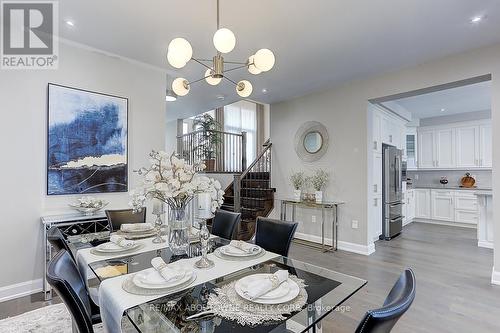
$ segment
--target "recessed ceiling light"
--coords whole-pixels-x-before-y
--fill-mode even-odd
[[[266,94],[267,93],[267,89],[265,88],[263,88],[262,91],[262,93]]]
[[[224,100],[225,98],[225,96],[223,95],[218,95],[215,97],[219,100]]]
[[[480,23],[484,18],[484,16],[478,15],[479,16],[474,16],[474,17],[470,19],[470,23],[475,24]]]
[[[441,108],[440,110],[441,112],[445,112],[445,108]]]
[[[67,20],[65,21],[66,25],[67,25],[71,27],[74,27],[75,24],[74,23],[72,20]]]

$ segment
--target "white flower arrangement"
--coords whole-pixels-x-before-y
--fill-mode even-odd
[[[295,190],[300,190],[304,185],[306,181],[306,179],[304,173],[305,172],[293,172],[290,176],[290,181]]]
[[[174,209],[183,209],[193,198],[195,194],[205,192],[210,193],[212,201],[212,213],[224,203],[224,192],[221,188],[219,181],[203,176],[198,175],[195,170],[206,168],[203,163],[192,165],[187,164],[184,159],[180,159],[173,154],[169,155],[162,151],[152,151],[150,154],[150,166],[147,168],[143,167],[135,171],[143,177],[140,186],[130,192],[131,198],[129,205],[133,207],[135,211],[140,211],[144,207],[147,200],[156,199],[165,203]]]
[[[313,188],[317,191],[321,191],[325,187],[329,180],[329,173],[326,171],[322,169],[317,169],[312,176],[308,177],[309,180]]]

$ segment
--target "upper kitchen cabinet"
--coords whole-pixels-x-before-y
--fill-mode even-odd
[[[417,168],[417,160],[418,162],[417,153],[417,132],[416,127],[408,127],[405,134],[406,136],[405,140],[406,144],[405,154],[407,159],[407,168],[409,169],[413,169]]]
[[[491,168],[492,166],[492,127],[490,123],[486,125],[481,125],[479,128],[479,133],[480,137],[479,142],[480,146],[479,147],[479,161],[480,167]]]
[[[435,168],[435,132],[432,130],[423,131],[425,130],[419,130],[418,137],[418,168]]]
[[[373,116],[373,151],[376,153],[382,153],[382,143],[381,134],[382,120],[382,116],[380,112],[376,111],[374,111]]]
[[[456,123],[447,125],[428,127],[422,127],[418,129],[418,168],[429,169],[446,169],[487,168],[492,168],[492,151],[491,125],[490,121],[476,121],[478,122]]]

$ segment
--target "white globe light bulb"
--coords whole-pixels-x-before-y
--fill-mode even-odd
[[[182,78],[176,78],[172,83],[172,90],[179,96],[184,96],[188,94],[190,90],[189,82],[186,79]]]
[[[253,90],[252,84],[249,81],[245,80],[240,80],[236,86],[236,91],[239,96],[242,97],[246,98],[246,97],[250,96]]]
[[[253,55],[249,57],[248,62],[248,71],[252,74],[256,75],[261,73],[262,71],[257,68],[254,63],[254,55]]]
[[[218,51],[222,53],[226,53],[231,52],[234,48],[236,43],[236,39],[235,36],[232,31],[226,28],[222,28],[218,30],[217,30],[213,37],[213,42],[215,47]]]
[[[168,50],[168,56],[177,64],[182,63],[187,63],[192,57],[193,52],[192,48],[190,44],[186,39],[182,38],[175,38],[169,43]]]
[[[204,76],[207,83],[214,86],[217,85],[221,82],[222,78],[215,78],[210,75],[212,75],[212,71],[211,69],[207,69]]]
[[[255,67],[264,72],[268,71],[273,68],[273,67],[275,63],[275,57],[273,53],[273,52],[268,49],[259,49],[254,56],[254,59]]]
[[[170,52],[170,50],[167,54],[167,60],[169,64],[175,68],[179,68],[177,69],[183,68],[186,64],[183,57],[179,57],[179,55],[174,52]]]

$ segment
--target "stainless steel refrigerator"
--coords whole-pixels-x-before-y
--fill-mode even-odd
[[[402,151],[393,146],[387,145],[383,145],[383,157],[382,161],[383,165],[382,169],[383,199],[382,197],[383,205],[382,234],[380,238],[382,239],[389,240],[401,233],[402,229],[403,215],[402,216],[403,206],[403,171]]]

